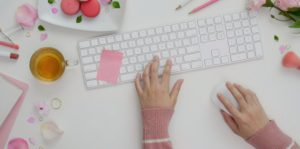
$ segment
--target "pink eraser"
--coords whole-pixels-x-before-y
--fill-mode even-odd
[[[85,16],[90,17],[95,17],[99,15],[97,14],[99,14],[101,10],[101,6],[98,0],[90,0],[86,2],[82,2],[80,8],[80,9]]]
[[[75,15],[77,12],[78,14],[78,12],[80,8],[80,2],[77,0],[62,0],[61,3],[61,8],[64,13],[68,15]]]

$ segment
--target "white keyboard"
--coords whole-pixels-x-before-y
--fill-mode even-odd
[[[87,89],[93,89],[101,87],[110,86],[108,83],[96,80],[97,71],[100,55],[103,49],[116,50],[124,54],[119,80],[119,84],[131,82],[135,79],[137,72],[141,72],[146,64],[156,55],[160,57],[161,61],[159,72],[163,70],[166,60],[170,58],[173,62],[172,74],[180,73],[194,70],[198,70],[225,65],[258,59],[263,57],[263,52],[259,30],[256,18],[256,14],[245,11],[204,19],[200,19],[168,25],[156,27],[130,32],[98,37],[78,42],[78,49],[83,73],[84,83]]]

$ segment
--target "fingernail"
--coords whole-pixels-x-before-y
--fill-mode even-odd
[[[172,65],[172,62],[169,58],[166,63],[168,64],[166,65]]]

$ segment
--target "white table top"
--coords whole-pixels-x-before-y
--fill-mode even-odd
[[[138,149],[142,147],[142,129],[139,104],[133,83],[129,84],[90,91],[86,90],[83,84],[80,67],[68,70],[60,80],[52,84],[45,84],[34,79],[29,70],[29,60],[34,51],[40,47],[51,46],[61,50],[65,57],[71,59],[78,58],[76,46],[78,40],[99,35],[95,33],[90,33],[70,30],[50,25],[42,22],[50,37],[42,43],[39,39],[40,34],[35,27],[31,37],[27,38],[21,33],[13,37],[21,46],[19,61],[15,63],[7,62],[0,62],[0,71],[11,75],[28,83],[30,87],[28,94],[18,117],[10,138],[19,137],[27,138],[31,137],[35,139],[37,144],[34,148],[38,148],[39,144],[46,148],[65,149],[99,148],[110,149]],[[216,84],[223,80],[228,80],[242,83],[254,90],[258,95],[262,104],[270,117],[276,120],[279,126],[299,143],[300,134],[299,101],[300,72],[295,70],[285,70],[280,64],[282,56],[278,50],[279,44],[284,43],[290,44],[293,50],[300,52],[299,37],[295,37],[288,33],[285,24],[274,21],[269,18],[267,10],[261,10],[259,19],[265,55],[263,60],[212,69],[201,71],[192,72],[172,77],[172,84],[177,79],[181,78],[185,79],[179,98],[175,114],[171,122],[170,133],[175,149],[220,148],[244,148],[252,148],[241,139],[233,134],[223,121],[218,111],[209,98],[211,90]],[[180,11],[175,13],[174,9],[178,4],[176,0],[128,0],[127,9],[124,20],[122,31],[128,31],[197,18],[203,18],[245,9],[246,0],[241,1],[233,0],[222,1],[192,16],[187,16],[188,11],[205,0],[196,0]],[[61,139],[56,142],[48,144],[42,141],[39,129],[40,122],[29,124],[25,121],[33,113],[33,104],[39,101],[50,101],[54,96],[63,100],[63,108],[57,111],[52,111],[48,119],[55,121],[65,132]],[[18,5],[28,1],[35,5],[36,0],[15,0],[13,1],[1,1],[0,22],[4,29],[14,24],[14,13]],[[274,42],[273,37],[276,33],[280,38],[280,42]]]

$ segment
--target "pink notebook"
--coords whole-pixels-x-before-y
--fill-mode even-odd
[[[6,116],[5,117],[3,122],[0,127],[0,149],[4,148],[10,133],[12,129],[18,114],[22,104],[24,100],[28,89],[28,85],[11,77],[8,76],[1,73],[0,72],[0,77],[5,80],[12,84],[21,90],[21,94],[20,95],[13,106],[11,110],[10,108],[8,115]]]

